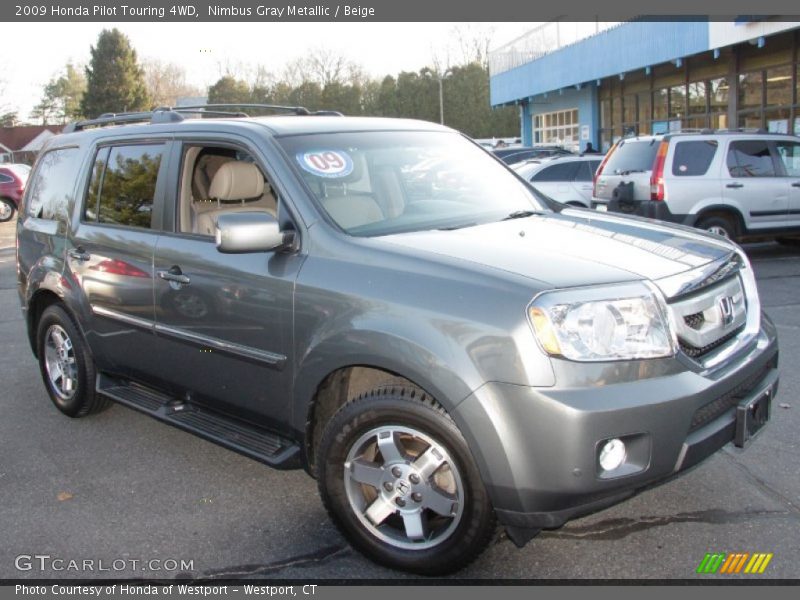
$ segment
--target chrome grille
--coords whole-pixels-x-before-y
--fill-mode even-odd
[[[733,339],[743,330],[747,317],[747,306],[741,279],[737,274],[722,281],[718,281],[687,296],[682,297],[669,305],[672,312],[680,346],[683,352],[695,359],[701,358]]]

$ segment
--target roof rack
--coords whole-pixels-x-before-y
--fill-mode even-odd
[[[184,114],[192,114],[206,116],[232,117],[245,118],[251,116],[247,112],[232,109],[263,109],[292,114],[299,116],[343,116],[341,112],[329,110],[311,111],[301,106],[289,106],[265,104],[200,104],[196,105],[172,107],[166,106],[147,111],[115,113],[105,113],[94,119],[83,120],[67,124],[63,130],[63,134],[83,130],[90,127],[99,127],[122,124],[141,123],[161,124],[179,122],[185,120]]]

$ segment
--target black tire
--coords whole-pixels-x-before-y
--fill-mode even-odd
[[[37,330],[37,350],[41,374],[48,393],[55,406],[65,415],[76,418],[99,412],[111,405],[108,399],[96,393],[95,386],[96,372],[93,359],[76,325],[64,309],[57,303],[45,309],[40,319]],[[50,372],[57,373],[52,367],[48,367],[48,357],[54,358],[59,353],[54,340],[62,339],[65,335],[71,347],[71,353],[65,349],[66,356],[62,360],[61,374],[69,370],[70,375],[57,380],[63,383],[54,382]],[[64,379],[69,379],[71,383],[64,385]]]
[[[800,247],[800,237],[780,237],[775,240],[780,244],[784,246],[791,247]]]
[[[5,198],[0,198],[0,202],[3,206],[0,209],[0,222],[7,222],[11,220],[14,216],[16,212],[16,208],[15,204],[11,201]]]
[[[343,406],[326,425],[316,459],[319,489],[324,504],[333,521],[350,543],[370,559],[390,567],[425,575],[440,575],[453,572],[466,566],[484,550],[494,533],[496,526],[495,514],[476,465],[461,433],[444,409],[422,391],[414,387],[382,386]],[[443,517],[427,508],[417,509],[424,520],[427,539],[417,540],[423,544],[435,544],[421,549],[399,547],[378,537],[365,525],[367,510],[358,515],[348,496],[348,485],[369,491],[367,484],[353,483],[345,468],[348,456],[363,438],[381,427],[396,427],[414,431],[429,437],[443,452],[447,460],[420,484],[436,491],[441,473],[462,485],[461,504],[455,502],[449,509],[452,515]],[[389,527],[393,521],[398,526],[388,531],[408,533],[398,509],[377,527]],[[396,480],[396,495],[405,494],[401,484],[418,482],[413,473]],[[420,496],[409,492],[405,497],[412,510],[416,506],[426,506]],[[405,468],[414,469],[425,450],[419,450],[416,456],[406,455]],[[383,477],[393,477],[382,454],[375,454],[374,459],[381,457]],[[375,495],[381,496],[380,486],[374,486]],[[431,524],[445,522],[438,527]],[[400,542],[414,545],[414,541]]]
[[[732,218],[721,215],[711,215],[713,216],[703,217],[696,223],[695,227],[721,236],[733,241],[738,240],[739,234],[737,223]]]

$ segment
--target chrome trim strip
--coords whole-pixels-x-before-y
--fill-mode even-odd
[[[159,324],[155,324],[155,333],[162,334],[187,342],[209,347],[225,354],[242,357],[256,361],[278,370],[282,370],[286,363],[287,356],[258,349],[199,334],[182,329]]]
[[[154,321],[133,316],[110,309],[92,304],[91,305],[91,309],[94,314],[122,322],[126,324],[145,329],[154,330],[155,325]]]
[[[695,269],[693,269],[654,281],[670,301],[682,296],[693,292],[723,279],[742,269],[747,262],[743,262],[738,250],[733,250],[728,256]]]

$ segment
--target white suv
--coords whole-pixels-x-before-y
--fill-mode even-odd
[[[624,138],[612,147],[595,175],[592,206],[598,209],[632,214],[690,225],[739,241],[757,238],[777,238],[781,241],[797,242],[792,236],[800,236],[800,137],[780,134],[704,130],[699,132],[685,132]]]

